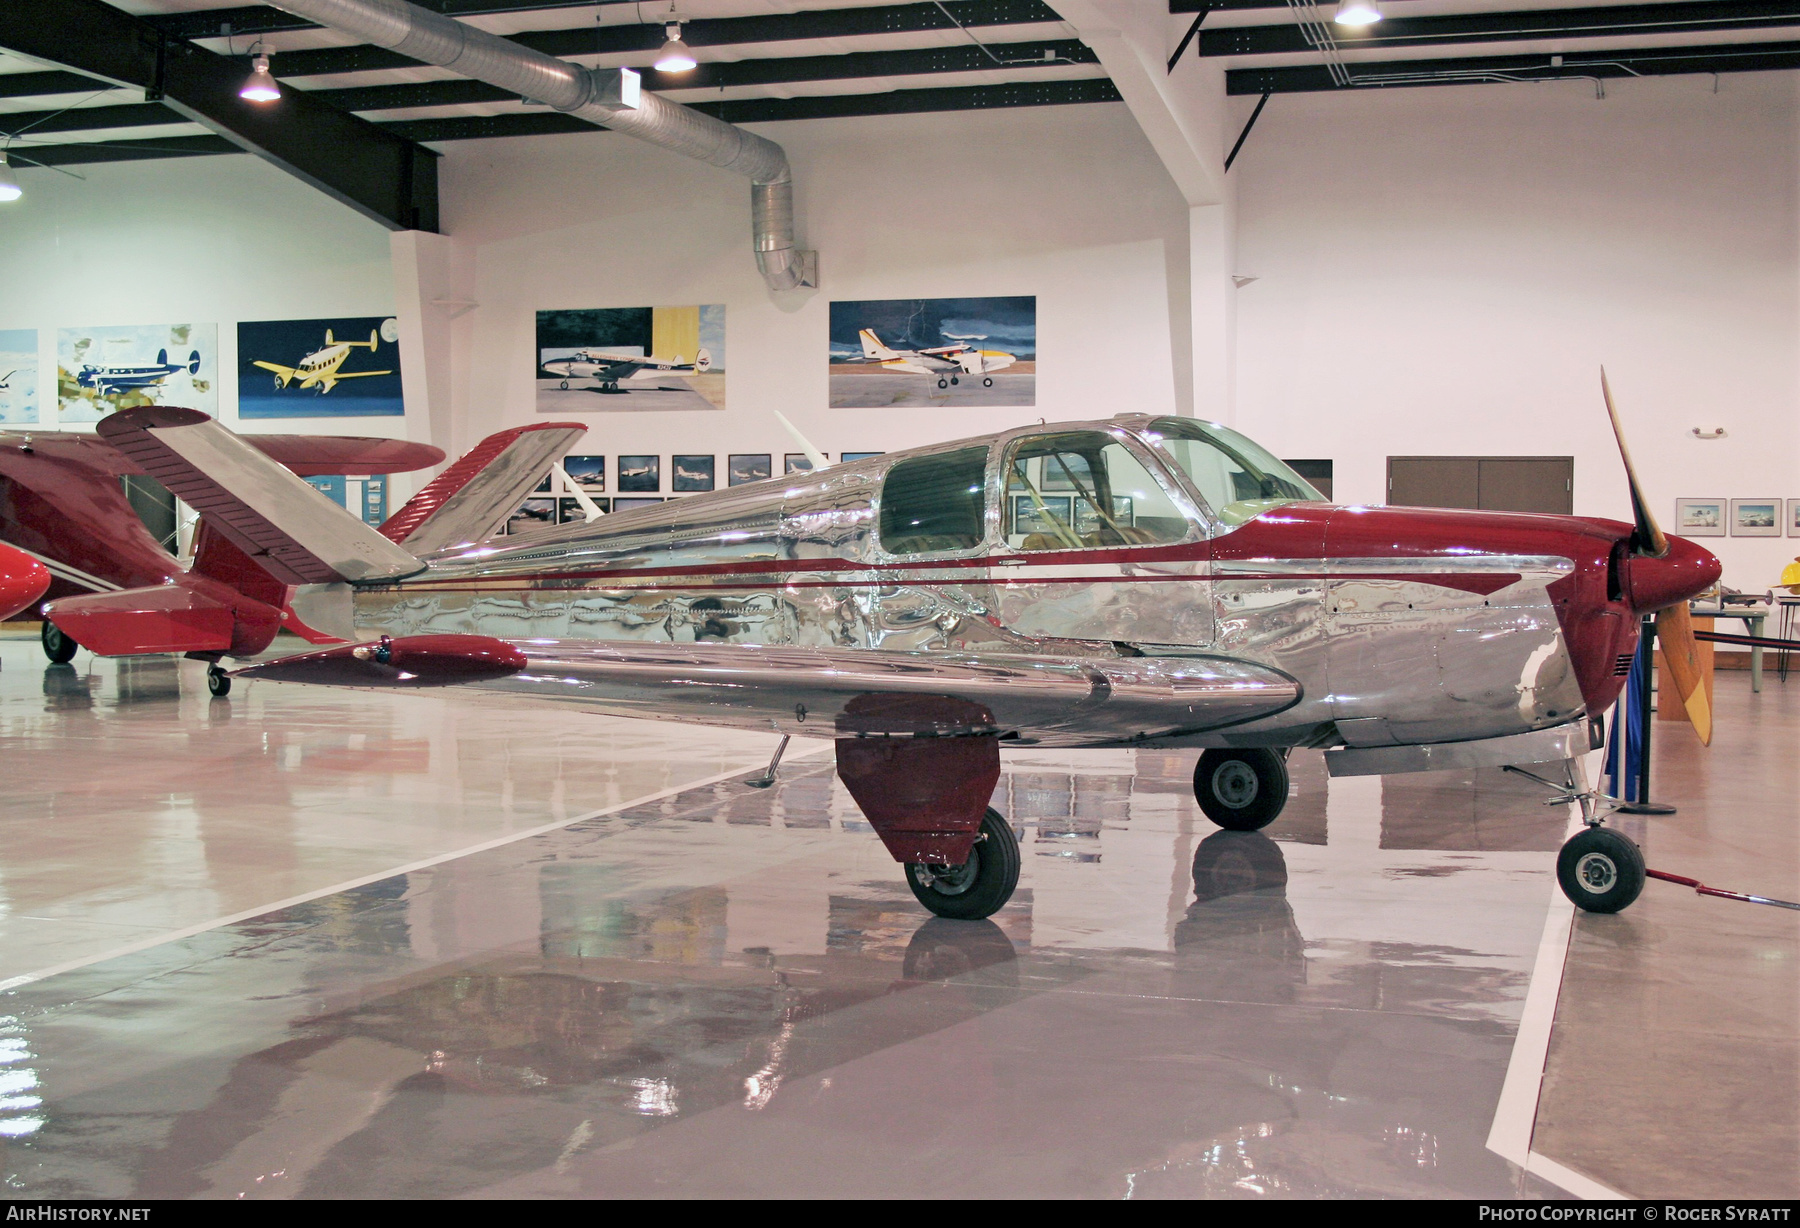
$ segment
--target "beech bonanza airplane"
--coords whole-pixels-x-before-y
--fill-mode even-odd
[[[703,348],[698,350],[694,362],[690,363],[681,354],[670,358],[646,357],[581,349],[573,355],[543,361],[541,365],[544,370],[561,377],[561,388],[567,391],[570,379],[595,379],[600,381],[602,393],[620,393],[619,381],[654,379],[665,373],[705,373],[712,365],[712,355]]]
[[[883,344],[872,330],[862,329],[859,334],[865,360],[879,363],[884,370],[936,376],[939,389],[959,382],[959,375],[980,376],[984,387],[994,384],[989,373],[1011,366],[1017,361],[1016,356],[1002,351],[979,349],[966,343],[974,338],[958,339],[954,345],[913,350],[894,350]]]
[[[250,678],[367,687],[479,686],[629,716],[832,738],[839,775],[927,909],[947,918],[985,918],[1011,896],[1021,867],[1014,831],[990,805],[1004,746],[1197,748],[1196,800],[1215,824],[1240,831],[1266,826],[1287,801],[1287,750],[1320,746],[1334,775],[1390,773],[1458,766],[1562,763],[1588,825],[1559,854],[1561,886],[1585,910],[1618,911],[1641,891],[1645,865],[1635,843],[1601,824],[1611,801],[1578,785],[1581,761],[1626,678],[1643,612],[1665,609],[1672,657],[1692,652],[1684,602],[1720,575],[1711,553],[1657,529],[1631,476],[1636,525],[1583,517],[1330,505],[1286,465],[1235,431],[1192,419],[1137,416],[1021,428],[714,492],[513,539],[489,535],[585,427],[550,422],[497,433],[439,476],[376,533],[199,411],[148,406],[111,415],[98,429],[115,447],[195,506],[252,561],[305,596],[310,624],[347,642],[235,670]],[[48,608],[59,625],[85,616],[81,596]],[[1706,695],[1693,677],[1678,685],[1698,714]],[[129,619],[117,601],[93,617]]]
[[[393,374],[392,370],[344,372],[340,370],[353,348],[367,348],[372,354],[378,348],[379,331],[372,330],[368,341],[334,341],[332,330],[327,329],[322,347],[302,358],[298,366],[291,367],[262,360],[254,360],[253,365],[272,372],[276,389],[283,389],[295,382],[302,389],[317,388],[321,395],[328,392],[340,381],[353,378],[388,375]]]

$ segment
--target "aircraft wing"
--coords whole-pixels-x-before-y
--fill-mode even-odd
[[[393,374],[393,371],[368,371],[346,372],[341,371],[330,377],[336,381],[340,381],[351,378],[387,375]]]
[[[904,360],[893,360],[891,361],[883,361],[880,365],[885,369],[927,375],[936,374],[936,369],[923,364]]]
[[[253,360],[253,365],[271,372],[279,376],[285,381],[292,381],[299,373],[298,369],[262,360]]]
[[[494,530],[542,480],[550,468],[587,429],[582,423],[556,422],[512,428],[490,435],[437,477],[380,526],[381,534],[420,555],[480,540]]]
[[[423,635],[299,654],[236,671],[248,678],[367,687],[448,685],[482,680],[489,688],[574,703],[607,713],[815,736],[950,736],[991,733],[1051,743],[1139,742],[1227,727],[1277,713],[1300,700],[1298,681],[1268,667],[1223,656],[1108,658],[869,650],[703,643],[653,643],[574,640],[501,640],[475,635]]]

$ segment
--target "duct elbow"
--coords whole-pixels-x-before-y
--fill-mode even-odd
[[[817,287],[817,252],[796,249],[794,235],[792,183],[783,159],[781,179],[770,182],[757,181],[752,184],[753,241],[759,269],[771,291]]]
[[[789,247],[765,250],[759,247],[756,253],[758,267],[770,290],[786,290],[818,287],[817,251],[801,250]]]

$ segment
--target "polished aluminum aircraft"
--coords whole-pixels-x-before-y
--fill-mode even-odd
[[[375,534],[202,413],[148,406],[109,417],[99,431],[295,592],[294,609],[345,644],[243,668],[248,677],[355,686],[471,685],[631,716],[833,738],[840,776],[928,909],[949,917],[985,917],[1005,904],[1020,871],[1015,833],[990,804],[1005,746],[1198,748],[1195,796],[1215,823],[1243,830],[1267,825],[1286,802],[1288,749],[1320,746],[1334,775],[1481,765],[1564,762],[1591,826],[1566,846],[1558,866],[1570,897],[1596,912],[1625,907],[1642,887],[1643,862],[1633,843],[1601,824],[1607,808],[1574,774],[1633,658],[1640,613],[1680,605],[1719,576],[1713,555],[1657,529],[1631,479],[1638,524],[1575,517],[1331,505],[1287,466],[1235,431],[1191,419],[1132,416],[1023,428],[767,481],[521,536],[490,535],[584,427],[554,422],[498,433],[451,467]]]

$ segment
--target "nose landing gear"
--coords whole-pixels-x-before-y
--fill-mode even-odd
[[[1554,790],[1546,805],[1579,804],[1585,828],[1565,842],[1558,854],[1557,870],[1559,886],[1570,901],[1585,912],[1617,913],[1636,901],[1646,881],[1646,865],[1641,849],[1624,834],[1602,826],[1605,816],[1624,805],[1622,801],[1586,787],[1585,773],[1579,760],[1568,761],[1565,782],[1551,780],[1513,764],[1504,768]]]

